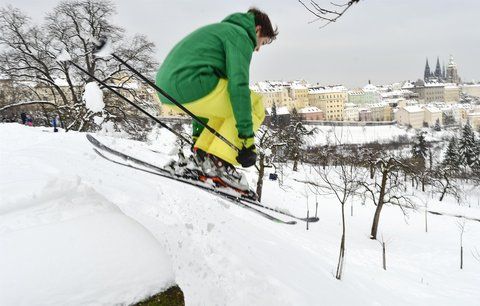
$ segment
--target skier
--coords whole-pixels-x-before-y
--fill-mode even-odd
[[[219,177],[228,184],[240,189],[245,189],[245,182],[233,166],[239,164],[246,168],[254,165],[257,157],[254,141],[254,133],[264,120],[265,110],[260,96],[249,90],[249,67],[253,51],[259,51],[262,46],[270,43],[276,38],[278,31],[274,29],[267,14],[255,8],[250,8],[247,13],[236,13],[227,17],[221,22],[205,26],[188,35],[172,49],[162,64],[156,76],[157,85],[241,150],[236,151],[197,122],[193,120],[193,146],[194,158],[208,177]],[[169,107],[178,108],[159,92],[160,101]]]

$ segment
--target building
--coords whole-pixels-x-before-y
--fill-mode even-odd
[[[377,103],[368,105],[369,108],[371,112],[371,121],[392,121],[393,119],[393,110],[391,106],[388,103],[384,102],[379,102],[381,103]]]
[[[289,124],[290,122],[290,118],[291,116],[288,107],[284,106],[280,107],[276,107],[276,109],[277,123],[281,126],[285,126]],[[266,115],[265,119],[264,124],[268,124],[271,122],[272,118],[272,108],[266,108]]]
[[[381,95],[378,88],[371,84],[369,84],[364,87],[351,90],[347,91],[348,97],[348,103],[353,103],[359,106],[377,103],[381,101]]]
[[[445,101],[445,83],[433,82],[427,83],[422,80],[418,80],[414,85],[414,87],[410,88],[411,91],[417,93],[419,101],[424,103]]]
[[[430,127],[433,127],[436,123],[438,121],[440,125],[443,125],[443,115],[441,110],[433,106],[428,105],[424,107],[424,123]]]
[[[420,106],[416,105],[410,105],[412,106],[399,107],[396,113],[396,118],[397,122],[401,125],[410,126],[417,129],[423,127],[424,117],[424,110]]]
[[[480,111],[478,108],[477,110],[467,113],[467,119],[473,129],[480,132]]]
[[[451,103],[455,103],[460,101],[460,87],[455,84],[451,83],[447,83],[444,87],[444,101],[447,102]]]
[[[445,80],[450,83],[459,84],[460,82],[460,78],[458,75],[457,67],[456,63],[455,63],[452,55],[450,55],[449,61],[446,72],[446,76]]]
[[[458,84],[461,82],[461,78],[459,77],[456,63],[455,63],[452,55],[450,55],[448,65],[446,69],[444,64],[442,69],[440,65],[440,61],[438,56],[437,59],[435,71],[431,71],[427,57],[424,71],[424,76],[423,80],[428,83],[433,82],[442,82]]]
[[[465,84],[461,85],[461,91],[465,94],[472,96],[480,97],[480,83],[478,84]]]
[[[368,122],[373,121],[373,115],[371,110],[369,109],[365,109],[359,109],[359,120],[363,122]]]
[[[347,89],[343,86],[338,86],[324,87],[318,86],[309,88],[309,93],[308,98],[309,102],[309,106],[315,106],[322,110],[325,116],[325,120],[334,121],[343,121],[344,115],[345,104],[348,98]]]
[[[359,121],[359,108],[357,104],[353,103],[346,103],[345,105],[344,116],[344,120],[347,121]]]
[[[309,121],[319,121],[324,120],[325,117],[323,111],[321,110],[317,107],[312,106],[308,106],[299,110],[298,113],[301,116],[302,120]]]
[[[258,82],[249,88],[255,92],[259,94],[263,97],[263,102],[266,108],[270,108],[274,105],[278,107],[282,107],[284,106],[290,109],[297,107],[296,102],[291,96],[296,96],[303,97],[304,95],[300,92],[294,91],[293,93],[290,88],[291,84],[285,82],[267,81],[262,82]],[[304,103],[306,101],[301,101]]]
[[[294,82],[287,88],[290,98],[294,101],[292,107],[289,108],[291,109],[296,108],[297,110],[303,108],[307,107],[309,104],[309,91],[306,83],[304,82]]]

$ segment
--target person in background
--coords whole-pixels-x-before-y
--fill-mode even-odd
[[[26,124],[27,116],[25,112],[22,112],[21,115],[22,124],[24,125]]]

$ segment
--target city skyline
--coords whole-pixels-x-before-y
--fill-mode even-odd
[[[203,1],[199,3],[189,1],[163,2],[140,0],[133,3],[126,1],[115,1],[118,14],[113,18],[115,23],[125,28],[127,35],[138,33],[144,34],[156,44],[156,58],[160,63],[176,42],[190,32],[201,26],[219,21],[232,12],[244,11],[251,6],[256,6],[269,14],[273,23],[277,25],[280,33],[277,40],[253,56],[251,70],[251,81],[304,79],[312,83],[331,84],[342,84],[350,88],[362,87],[370,81],[375,84],[385,84],[407,80],[422,79],[426,57],[436,60],[437,56],[446,61],[450,54],[454,55],[460,75],[465,82],[480,79],[480,61],[476,59],[480,46],[480,38],[469,31],[475,26],[476,13],[480,8],[480,3],[465,0],[457,1],[448,0],[441,3],[431,0],[421,1],[391,1],[365,0],[351,8],[338,22],[319,30],[320,24],[309,23],[314,17],[296,1],[276,1],[270,0],[225,2],[213,1]],[[34,22],[40,23],[45,13],[51,10],[59,1],[49,0],[38,2],[31,0],[0,0],[1,7],[10,4],[19,8],[33,18]]]

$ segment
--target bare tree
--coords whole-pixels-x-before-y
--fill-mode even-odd
[[[342,227],[342,234],[340,246],[339,256],[336,273],[336,279],[340,280],[343,272],[346,246],[346,231],[345,210],[345,206],[348,200],[355,195],[359,187],[360,175],[355,166],[349,165],[345,159],[341,158],[335,162],[336,166],[320,167],[315,168],[317,174],[319,179],[316,182],[312,181],[307,181],[306,183],[311,185],[317,190],[316,194],[334,195],[340,204],[341,205]]]
[[[432,184],[434,193],[440,194],[439,199],[440,203],[444,198],[448,194],[452,196],[459,202],[461,198],[461,190],[460,186],[456,182],[454,177],[454,173],[449,165],[444,168],[440,168],[433,172]]]
[[[123,29],[112,24],[110,19],[115,13],[114,3],[106,0],[78,0],[60,2],[46,17],[45,23],[39,26],[32,23],[29,17],[19,10],[10,6],[0,9],[0,45],[4,48],[0,55],[0,72],[19,82],[25,81],[37,84],[33,90],[42,95],[52,97],[56,110],[67,124],[66,129],[87,130],[94,124],[92,119],[96,114],[87,109],[82,98],[85,83],[90,81],[88,77],[75,69],[67,62],[56,60],[62,51],[68,52],[73,61],[107,83],[114,84],[117,88],[130,94],[132,98],[137,98],[137,91],[126,85],[133,78],[133,74],[125,67],[108,58],[97,57],[91,53],[95,42],[102,36],[108,37],[116,54],[123,58],[143,73],[151,75],[157,63],[153,60],[153,44],[143,36],[138,35],[129,40],[124,37]],[[116,99],[107,95],[105,111],[107,120],[125,121],[134,112],[125,105],[120,105]],[[141,100],[146,101],[144,96]]]
[[[389,242],[384,240],[383,234],[381,240],[377,240],[381,246],[382,248],[382,266],[384,270],[387,270],[386,259],[386,246],[388,243]]]
[[[318,22],[324,23],[319,27],[322,28],[333,22],[336,22],[340,17],[344,15],[349,8],[354,4],[358,3],[361,0],[349,0],[348,2],[341,4],[330,2],[330,7],[320,6],[317,1],[309,1],[310,3],[306,5],[304,1],[298,0],[311,14],[313,14],[316,18],[309,23]]]
[[[457,222],[457,225],[459,229],[460,233],[460,269],[463,269],[463,235],[465,231],[465,221],[464,218],[461,222]]]
[[[398,169],[408,169],[409,167],[396,158],[390,157],[388,158],[379,158],[375,161],[370,162],[370,164],[374,170],[370,170],[370,177],[364,177],[359,183],[365,190],[365,191],[376,206],[376,208],[372,225],[370,239],[376,239],[382,209],[385,204],[392,204],[397,205],[401,208],[403,213],[405,214],[404,206],[414,207],[413,202],[409,197],[405,195],[405,183],[399,176]],[[377,181],[376,170],[378,170],[380,178],[380,182]]]
[[[476,261],[477,260],[479,263],[480,261],[480,253],[476,248],[472,251],[472,255]]]
[[[258,171],[257,186],[256,191],[259,201],[261,201],[262,192],[263,188],[263,181],[265,172],[265,168],[269,168],[273,167],[276,169],[275,161],[278,159],[279,149],[285,146],[285,143],[281,142],[279,138],[280,131],[271,127],[266,126],[262,126],[260,130],[257,134],[258,145],[257,149],[258,153],[258,165],[257,169]]]

